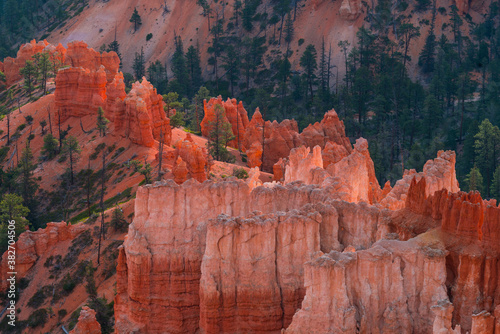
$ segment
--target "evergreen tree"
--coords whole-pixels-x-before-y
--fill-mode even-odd
[[[479,126],[479,131],[475,136],[475,141],[474,145],[476,156],[477,166],[485,179],[486,191],[487,198],[490,196],[490,187],[494,172],[497,168],[497,163],[500,151],[500,130],[497,126],[493,126],[489,120],[485,119]]]
[[[225,122],[225,113],[224,109],[220,104],[216,104],[214,109],[215,115],[214,121],[209,121],[209,133],[207,145],[209,152],[216,160],[230,162],[232,157],[231,153],[227,149],[227,143],[235,138],[232,132],[232,128],[230,123]]]
[[[466,182],[468,187],[468,191],[473,191],[478,190],[476,191],[482,192],[483,190],[483,178],[481,174],[479,169],[477,167],[473,167],[470,171],[466,178]]]
[[[195,125],[193,130],[199,133],[200,129],[200,127],[199,129],[201,119],[203,119],[203,101],[209,99],[210,95],[209,97],[210,92],[209,91],[206,87],[202,86],[195,95],[193,99],[194,119]]]
[[[104,115],[104,111],[101,106],[98,109],[97,123],[97,127],[99,131],[100,136],[103,137],[106,135],[107,127],[108,129],[107,123],[108,125],[109,121]]]
[[[33,162],[34,159],[33,154],[31,149],[27,143],[26,147],[23,149],[21,157],[19,163],[19,178],[18,183],[19,191],[23,199],[24,204],[30,210],[28,218],[36,229],[41,226],[38,226],[38,221],[37,212],[38,202],[36,198],[36,193],[39,187],[38,183],[33,175],[33,170],[37,167]]]
[[[70,175],[70,184],[73,185],[74,183],[74,166],[76,163],[78,159],[81,152],[81,150],[79,144],[75,136],[69,136],[67,140],[66,138],[63,143],[63,148],[62,152],[67,158],[69,163]]]
[[[120,207],[116,207],[113,211],[110,223],[112,227],[115,231],[122,232],[127,230],[128,226],[128,224],[124,216],[123,211]]]
[[[23,205],[23,199],[19,195],[8,193],[4,193],[0,202],[0,252],[5,252],[8,247],[8,240],[9,231],[8,227],[9,221],[15,221],[15,234],[14,241],[18,240],[20,234],[25,231],[29,221],[25,218],[29,215],[29,209]]]
[[[42,52],[34,55],[33,57],[35,60],[35,66],[37,70],[37,74],[38,74],[37,78],[40,82],[43,95],[47,94],[47,81],[51,75],[53,68],[52,64],[50,60],[50,54],[47,52]]]
[[[33,89],[34,91],[37,76],[38,74],[37,69],[33,61],[29,60],[27,60],[24,67],[20,70],[20,74],[24,77],[24,85],[23,85],[28,94],[31,100]]]
[[[170,118],[172,113],[174,109],[182,108],[182,104],[178,101],[179,95],[178,93],[174,92],[169,92],[168,94],[164,95],[163,96],[163,101],[165,102],[164,111],[165,111],[168,118]]]
[[[136,52],[133,64],[133,68],[136,80],[141,80],[141,78],[145,76],[145,61],[143,48],[141,46],[141,52],[139,53]]]
[[[115,40],[111,42],[108,46],[106,50],[108,52],[112,51],[116,53],[118,56],[120,60],[120,69],[122,66],[122,56],[119,49],[120,47],[120,45],[116,39],[115,37]]]
[[[300,60],[300,65],[304,70],[307,83],[310,92],[311,100],[313,100],[313,86],[315,83],[316,76],[315,73],[317,69],[317,53],[313,44],[309,44],[306,48]]]
[[[192,96],[200,88],[203,83],[201,66],[200,65],[200,53],[198,47],[190,46],[186,53],[186,65],[189,77],[189,83],[188,88],[189,96]]]
[[[184,53],[182,40],[179,36],[175,36],[175,50],[172,59],[172,69],[174,80],[170,82],[171,86],[170,89],[178,92],[184,96],[188,95],[188,72],[186,66],[186,59]]]
[[[423,48],[420,54],[418,63],[422,68],[423,73],[430,73],[434,71],[436,41],[436,37],[434,33],[433,29],[431,29],[427,37]]]
[[[142,25],[142,20],[136,8],[134,8],[134,11],[129,21],[132,23],[134,23],[134,34],[137,30],[137,26]]]
[[[145,163],[143,168],[141,169],[140,169],[139,173],[143,175],[145,178],[144,180],[145,184],[151,184],[152,180],[152,168],[150,164],[149,163]]]
[[[167,89],[168,81],[166,68],[158,59],[153,63],[151,63],[147,70],[148,75],[148,79],[151,83],[157,90],[161,94],[166,93]]]
[[[46,157],[50,160],[55,157],[58,151],[59,143],[59,141],[50,133],[45,136],[44,137],[44,143],[41,154]]]
[[[500,166],[498,166],[495,171],[494,173],[492,182],[490,188],[490,195],[498,201],[500,201]]]
[[[290,43],[293,39],[294,35],[294,28],[293,23],[290,12],[287,16],[285,24],[285,37],[284,39],[287,44],[287,50],[289,47]]]
[[[225,54],[222,58],[223,63],[222,66],[226,71],[226,76],[230,84],[231,96],[234,96],[234,86],[239,77],[240,61],[240,55],[238,49],[232,45],[228,45],[225,50]]]

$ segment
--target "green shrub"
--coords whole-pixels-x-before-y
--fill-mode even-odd
[[[27,304],[30,307],[35,308],[35,309],[40,307],[45,301],[50,291],[50,286],[44,286],[35,293],[30,299]]]
[[[47,321],[48,315],[48,313],[46,309],[42,308],[35,311],[29,316],[28,321],[28,326],[32,328],[35,328],[39,326],[43,326]]]
[[[148,33],[146,37],[146,41],[148,41],[152,39],[153,35],[152,33]]]
[[[233,171],[233,176],[237,177],[239,179],[247,179],[249,176],[247,171],[243,168],[234,168]]]
[[[302,38],[300,38],[298,41],[298,46],[300,46],[306,41]]]

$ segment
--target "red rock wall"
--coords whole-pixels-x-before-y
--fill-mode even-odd
[[[296,310],[301,304],[305,291],[303,285],[303,264],[320,250],[320,226],[322,218],[319,212],[300,212],[294,211],[287,214],[271,214],[259,216],[251,216],[245,219],[224,217],[209,222],[207,229],[206,247],[201,270],[202,274],[200,284],[200,328],[203,333],[278,333],[289,325]]]
[[[88,115],[97,114],[97,109],[100,107],[104,108],[106,105],[106,83],[107,83],[105,70],[102,66],[98,71],[94,71],[79,67],[69,67],[59,71],[56,77],[55,104],[57,109],[60,114],[60,122],[64,122],[71,117],[83,117]],[[57,115],[56,122],[59,122],[59,115]]]
[[[151,333],[179,333],[194,332],[198,329],[200,309],[199,284],[203,254],[205,250],[206,222],[222,213],[232,216],[244,217],[256,210],[266,213],[291,210],[309,203],[321,202],[330,196],[329,192],[312,186],[278,187],[268,188],[259,186],[252,191],[244,181],[206,182],[201,184],[191,179],[179,186],[170,180],[158,185],[139,188],[135,204],[135,218],[129,229],[129,233],[119,257],[117,287],[118,293],[115,300],[116,329],[118,333],[127,333],[133,330]],[[335,213],[325,214],[324,229],[335,234]],[[337,248],[339,243],[334,245],[331,237],[321,241],[322,247],[330,249]]]
[[[164,103],[161,95],[157,93],[156,89],[144,77],[141,82],[135,82],[132,86],[131,90],[124,101],[125,108],[125,112],[117,112],[115,120],[116,124],[115,131],[120,132],[134,143],[149,147],[153,146],[155,140],[159,141],[162,134],[164,143],[168,146],[171,144],[171,132],[170,121],[167,117],[163,109]]]
[[[207,180],[207,172],[206,167],[208,163],[208,152],[206,148],[198,146],[192,139],[191,135],[188,132],[184,140],[180,140],[175,143],[175,148],[176,160],[179,156],[186,163],[186,167],[189,174],[188,176],[193,178],[200,182]]]
[[[63,222],[57,223],[47,223],[47,228],[34,231],[27,231],[21,234],[16,244],[16,263],[17,279],[22,278],[36,262],[41,255],[59,242],[73,239],[85,229],[82,224],[70,225]],[[1,292],[7,288],[7,272],[11,272],[8,269],[8,252],[5,252],[1,258],[0,267],[2,271],[0,274],[1,281],[0,288]]]
[[[439,300],[447,299],[445,283],[446,279],[445,252],[437,240],[426,242],[427,248],[422,248],[419,244],[425,241],[413,239],[409,241],[380,241],[368,250],[353,252],[332,252],[305,264],[305,277],[306,295],[301,309],[295,315],[291,324],[285,333],[329,333],[337,331],[348,333],[431,333],[434,317],[429,307]]]
[[[208,102],[204,100],[204,117],[200,125],[203,136],[208,137],[211,130],[213,122],[215,122],[215,106],[218,105],[222,106],[225,112],[225,117],[223,121],[231,124],[232,132],[235,137],[235,139],[229,142],[228,146],[238,149],[244,149],[243,144],[245,130],[249,123],[248,115],[241,101],[238,103],[236,99],[229,99],[224,102],[221,96],[215,98],[211,98]]]

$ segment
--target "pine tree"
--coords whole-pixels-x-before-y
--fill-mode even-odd
[[[495,171],[494,173],[492,182],[490,188],[490,195],[498,201],[500,201],[500,166],[498,166]]]
[[[311,102],[313,99],[313,86],[315,82],[316,77],[315,73],[317,69],[317,53],[313,44],[309,44],[306,48],[300,60],[300,65],[304,70],[307,83],[308,84],[311,97]]]
[[[184,53],[182,40],[180,36],[175,36],[175,50],[172,59],[172,69],[174,80],[175,81],[171,81],[171,85],[170,89],[178,92],[184,96],[188,94],[188,72],[186,66],[186,59]]]
[[[142,46],[141,48],[141,52],[139,53],[136,52],[133,64],[133,68],[136,80],[141,80],[141,78],[145,76],[145,65],[144,52]]]
[[[38,203],[36,199],[36,193],[39,187],[37,182],[33,175],[33,171],[37,166],[33,163],[34,157],[31,149],[27,142],[25,149],[23,149],[20,161],[19,162],[19,168],[20,174],[18,184],[20,193],[23,199],[24,205],[26,205],[30,211],[28,218],[37,229],[39,227],[37,223],[38,218],[36,214],[37,212]]]
[[[42,91],[44,96],[47,92],[47,81],[51,75],[53,68],[52,64],[50,60],[50,54],[47,52],[42,52],[34,55],[33,57],[35,60],[35,66],[37,69],[37,80],[40,81]]]
[[[234,86],[239,77],[240,61],[240,55],[238,49],[232,45],[228,45],[225,49],[225,54],[222,58],[223,63],[222,66],[226,71],[226,76],[230,84],[231,96],[234,96]]]
[[[33,61],[29,60],[27,60],[24,67],[20,70],[21,75],[24,77],[24,87],[28,94],[31,100],[33,89],[34,91],[37,76],[38,74],[37,69]]]
[[[486,195],[490,197],[490,186],[493,178],[493,174],[496,169],[500,151],[500,130],[497,126],[493,126],[489,120],[485,119],[479,126],[479,131],[475,136],[475,141],[474,145],[476,157],[477,166],[485,178],[486,191]]]
[[[145,184],[151,184],[152,180],[152,167],[149,163],[145,163],[144,166],[139,172],[141,174],[145,177],[144,182],[145,180]]]
[[[483,178],[480,172],[479,168],[478,168],[474,166],[471,170],[469,174],[467,175],[466,180],[465,180],[468,186],[468,190],[470,191],[474,191],[476,190],[480,192],[483,192]]]
[[[230,123],[225,122],[225,113],[224,109],[220,104],[216,104],[214,112],[215,112],[215,117],[214,121],[209,121],[209,140],[207,143],[207,147],[210,153],[216,160],[221,161],[231,161],[232,154],[227,150],[227,143],[235,138],[232,132],[232,128]]]
[[[132,23],[134,23],[134,34],[137,30],[137,26],[141,25],[142,24],[142,20],[136,8],[134,8],[134,11],[129,21]]]
[[[420,54],[418,63],[422,68],[423,73],[430,73],[434,71],[435,57],[436,37],[432,28],[427,37],[423,48]]]
[[[44,144],[42,150],[42,155],[46,157],[50,160],[55,157],[58,151],[59,143],[59,141],[50,133],[45,136],[44,137]]]
[[[120,60],[120,69],[122,66],[122,57],[119,49],[120,47],[120,45],[116,39],[115,37],[115,40],[111,42],[108,46],[106,51],[108,52],[113,51],[117,54]]]
[[[198,47],[190,46],[186,53],[186,65],[189,76],[189,82],[188,89],[189,93],[188,96],[191,96],[200,88],[203,83],[202,78],[202,72],[200,64],[200,53]]]
[[[290,12],[287,16],[285,24],[285,37],[284,39],[287,44],[287,49],[289,49],[290,42],[293,40],[294,34],[294,27],[293,23]]]
[[[104,115],[104,111],[101,106],[98,109],[97,123],[97,127],[99,131],[100,136],[103,137],[106,135],[106,131],[108,127],[107,125],[109,122],[109,121]]]
[[[162,94],[166,93],[167,89],[168,81],[166,68],[158,59],[153,63],[151,63],[147,70],[148,75],[148,79],[155,88],[157,88],[158,93]]]
[[[21,233],[25,231],[28,221],[26,218],[29,214],[29,209],[23,205],[23,198],[15,194],[4,193],[0,202],[0,252],[5,252],[8,247],[8,234],[9,236],[8,221],[15,221],[15,232],[14,241],[16,241]]]
[[[81,150],[79,144],[75,136],[69,136],[68,138],[64,140],[62,153],[66,156],[69,162],[70,176],[70,184],[73,185],[74,183],[74,166],[76,163],[78,159],[81,152]]]

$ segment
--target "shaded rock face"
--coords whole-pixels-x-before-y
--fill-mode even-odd
[[[211,98],[208,102],[204,100],[204,117],[200,125],[203,136],[208,137],[215,121],[216,121],[216,105],[221,106],[225,113],[223,121],[231,124],[232,133],[236,137],[227,144],[230,146],[239,149],[243,149],[242,143],[244,139],[245,129],[249,123],[248,115],[241,101],[238,103],[236,99],[229,99],[224,102],[221,96],[215,98]]]
[[[322,219],[318,212],[294,212],[253,216],[243,219],[221,216],[217,219],[209,222],[207,228],[206,246],[201,269],[200,294],[200,328],[204,333],[277,332],[289,325],[296,310],[300,307],[305,291],[303,287],[303,264],[320,250],[320,226]]]
[[[96,321],[96,312],[92,309],[86,306],[83,306],[78,319],[78,322],[75,327],[69,334],[101,334],[101,328],[100,324]]]
[[[27,231],[22,233],[15,245],[16,249],[16,263],[17,279],[22,278],[36,262],[40,256],[56,245],[59,242],[73,239],[85,229],[82,224],[70,225],[63,222],[57,223],[47,223],[47,228],[34,231]],[[2,271],[0,275],[1,281],[0,286],[0,290],[6,290],[8,282],[6,280],[8,271],[8,252],[4,252],[0,264]]]
[[[429,305],[434,305],[437,301],[447,298],[445,285],[446,279],[445,251],[441,245],[436,244],[437,240],[429,244],[417,238],[409,241],[380,241],[368,250],[341,253],[331,252],[305,264],[305,277],[306,295],[301,310],[296,313],[286,333],[330,333],[331,328],[342,329],[347,333],[431,333],[433,318]]]
[[[414,179],[411,184],[407,199],[407,207],[414,211],[440,220],[446,246],[449,252],[446,259],[447,271],[447,286],[454,306],[453,315],[453,324],[460,324],[462,329],[468,331],[473,330],[475,318],[470,316],[484,311],[493,314],[495,309],[500,303],[500,266],[499,259],[500,249],[498,241],[500,237],[500,208],[489,205],[487,201],[483,201],[477,192],[466,193],[462,192],[450,193],[445,190],[438,191],[429,197],[425,196],[426,190],[426,181],[423,179],[418,182]],[[477,327],[482,329],[483,323],[491,322],[484,317],[477,317]],[[494,332],[485,330],[481,333],[492,333]]]
[[[200,312],[200,288],[201,268],[206,242],[207,221],[221,214],[238,217],[244,217],[257,210],[267,214],[280,211],[286,212],[309,203],[323,202],[329,196],[328,191],[317,187],[301,185],[283,187],[278,185],[271,188],[258,187],[251,191],[249,186],[243,181],[232,180],[216,183],[209,181],[200,184],[194,180],[188,180],[180,186],[170,181],[140,188],[137,193],[134,223],[130,225],[128,235],[120,252],[117,269],[117,294],[115,301],[116,328],[118,333],[128,333],[134,330],[151,333],[176,333],[195,332],[199,326]],[[334,234],[337,230],[334,212],[327,214],[325,208],[325,222],[322,228]],[[320,242],[327,249],[339,249],[337,237],[333,234]]]

